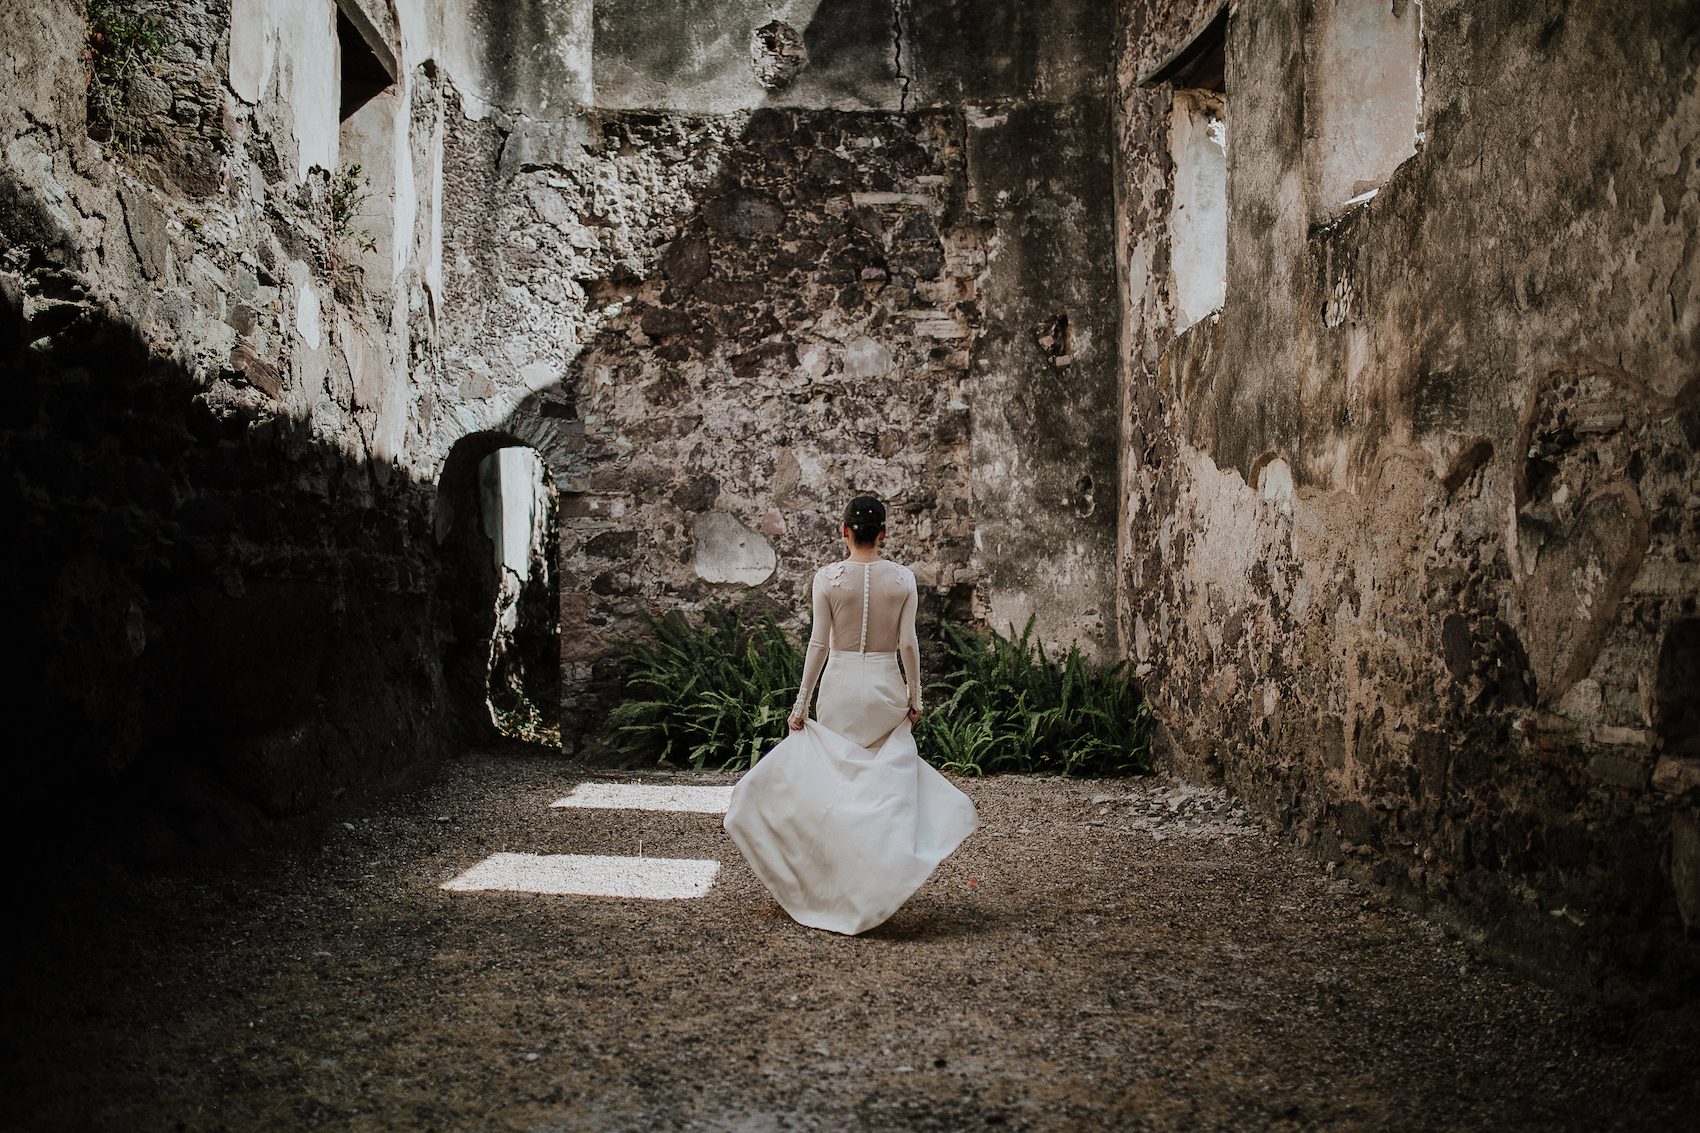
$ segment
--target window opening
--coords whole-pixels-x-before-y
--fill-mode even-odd
[[[1169,132],[1173,177],[1169,222],[1171,287],[1177,334],[1224,306],[1226,287],[1227,180],[1226,125],[1226,45],[1230,3],[1222,0],[1207,11],[1181,43],[1138,81],[1142,87],[1173,84]]]
[[[1191,32],[1168,56],[1139,78],[1138,83],[1143,88],[1171,82],[1177,89],[1192,89],[1225,92],[1225,61],[1226,33],[1229,14],[1229,0],[1220,1],[1205,14]]]
[[[1227,166],[1224,95],[1204,90],[1182,90],[1174,92],[1169,133],[1174,179],[1170,216],[1170,247],[1173,282],[1171,295],[1176,311],[1176,332],[1196,323],[1223,306],[1226,292]]]
[[[339,121],[346,122],[362,107],[389,88],[394,82],[394,78],[362,32],[353,23],[344,9],[339,6],[337,10],[337,32],[339,45],[341,90]]]
[[[1400,164],[1415,154],[1420,137],[1423,5],[1416,0],[1317,0],[1306,39],[1305,136],[1307,180],[1313,211],[1321,220],[1372,198]]]

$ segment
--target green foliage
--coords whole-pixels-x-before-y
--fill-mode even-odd
[[[372,252],[376,250],[376,242],[368,230],[355,231],[353,224],[360,207],[371,195],[369,177],[362,177],[362,166],[356,162],[342,167],[330,176],[326,199],[327,217],[327,236],[334,252],[335,247],[345,242],[350,242],[363,251]]]
[[[525,742],[560,747],[561,742],[559,719],[552,723],[545,719],[545,715],[523,692],[498,699],[493,698],[490,705],[498,732],[505,736]]]
[[[93,0],[89,6],[84,55],[88,104],[91,118],[103,120],[113,142],[123,148],[133,147],[135,139],[130,137],[128,146],[111,123],[127,109],[127,90],[130,79],[160,57],[173,38],[162,30],[162,20],[134,16],[107,0]]]
[[[116,91],[116,98],[121,104],[123,83],[152,60],[162,56],[164,48],[174,41],[162,28],[162,20],[134,17],[122,11],[117,4],[94,0],[90,5],[87,20],[86,61],[89,66],[88,84]]]
[[[707,608],[702,629],[693,628],[678,614],[658,619],[645,612],[655,642],[626,642],[622,646],[634,669],[627,686],[640,693],[611,712],[602,737],[624,763],[666,760],[700,769],[709,766],[732,771],[751,766],[787,733],[786,720],[801,677],[802,654],[768,614],[757,626],[745,627],[741,616],[716,603]]]
[[[1034,618],[1019,635],[979,634],[945,622],[952,668],[946,679],[931,686],[934,698],[942,697],[916,727],[922,756],[943,770],[974,775],[1003,772],[1038,772],[1101,775],[1149,771],[1149,726],[1151,710],[1130,679],[1125,661],[1106,668],[1090,665],[1074,644],[1060,662],[1047,657],[1042,644],[1033,640]]]
[[[950,675],[930,688],[933,705],[918,724],[916,738],[922,757],[945,771],[975,775],[1008,772],[1106,775],[1148,771],[1150,708],[1129,678],[1125,662],[1106,668],[1092,666],[1074,645],[1061,661],[1051,660],[1033,637],[1033,619],[1019,636],[977,633],[946,623],[943,628],[950,644]],[[721,605],[710,606],[701,630],[692,628],[677,614],[660,620],[645,614],[656,640],[623,644],[634,671],[627,684],[641,695],[618,706],[610,716],[602,738],[625,764],[661,760],[734,771],[750,766],[786,734],[785,721],[800,680],[803,656],[770,616],[751,629]]]

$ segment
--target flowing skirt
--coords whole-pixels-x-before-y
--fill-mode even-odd
[[[801,924],[852,936],[888,919],[980,823],[971,801],[919,757],[907,715],[907,693],[895,654],[833,651],[823,672],[817,716],[770,750],[736,786],[723,824],[754,872],[784,909]]]

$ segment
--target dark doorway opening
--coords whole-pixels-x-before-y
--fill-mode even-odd
[[[560,746],[560,674],[558,560],[554,490],[547,470],[533,449],[517,446],[497,450],[479,463],[480,514],[492,547],[498,580],[488,674],[488,703],[497,729],[512,738]]]
[[[559,748],[561,692],[556,494],[548,473],[535,451],[508,434],[492,432],[465,437],[451,451],[439,481],[436,537],[450,575],[446,585],[454,637],[445,654],[445,670],[454,712],[467,743],[490,742],[501,736]]]

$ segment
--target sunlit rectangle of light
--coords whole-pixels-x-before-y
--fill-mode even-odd
[[[464,891],[494,890],[532,893],[668,900],[696,898],[707,892],[721,865],[710,860],[581,855],[539,855],[519,853],[496,853],[441,886],[445,890]]]
[[[555,808],[570,807],[711,813],[719,814],[727,811],[734,788],[729,787],[586,782],[578,785],[570,795],[551,804]]]

